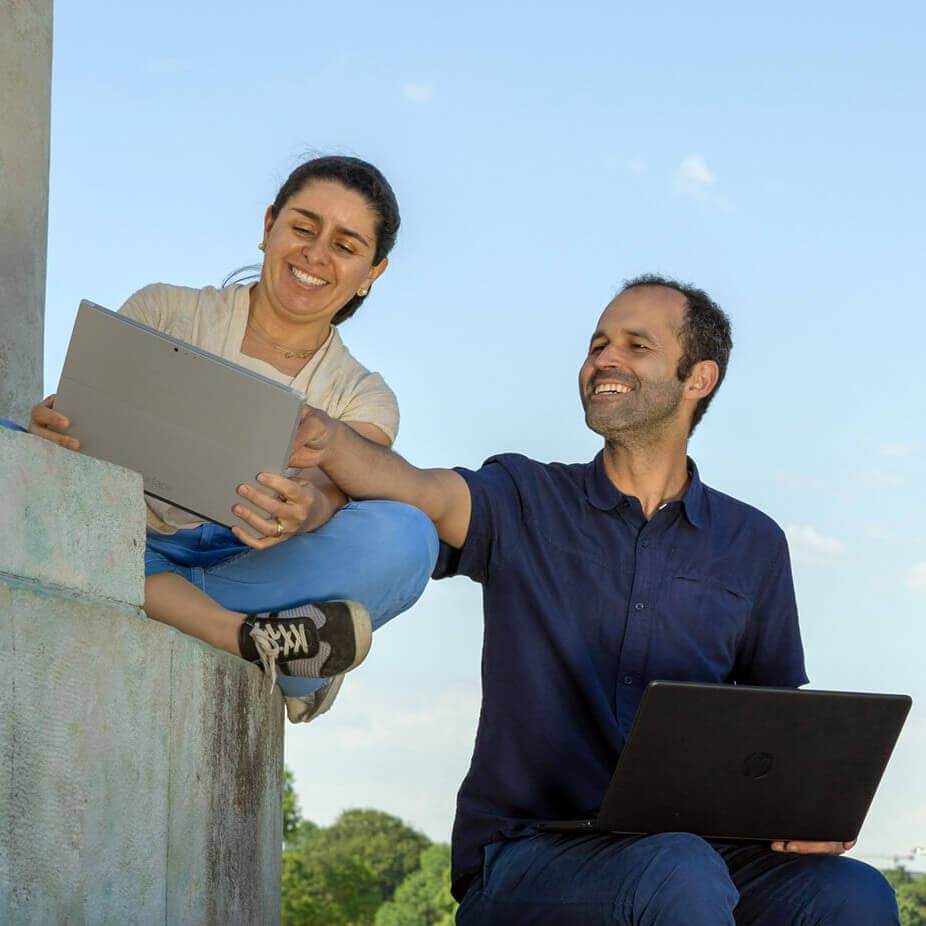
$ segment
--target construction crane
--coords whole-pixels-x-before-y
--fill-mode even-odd
[[[878,853],[860,853],[861,857],[868,859],[890,859],[892,863],[892,868],[899,868],[901,862],[914,860],[918,857],[926,857],[926,846],[917,846],[905,853],[880,854]]]

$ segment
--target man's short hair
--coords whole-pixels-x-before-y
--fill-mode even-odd
[[[684,381],[689,375],[694,364],[703,360],[712,360],[717,364],[719,373],[717,384],[710,394],[699,401],[694,410],[689,433],[693,432],[724,379],[732,346],[731,323],[725,312],[701,289],[658,274],[645,274],[626,281],[618,295],[634,288],[646,286],[662,286],[675,290],[686,298],[685,314],[682,325],[678,333],[683,352],[676,371],[679,380]]]

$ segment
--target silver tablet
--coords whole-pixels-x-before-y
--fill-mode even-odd
[[[230,509],[243,501],[235,489],[242,483],[254,483],[258,472],[282,473],[286,468],[305,397],[297,391],[90,302],[81,301],[57,391],[55,409],[71,419],[71,431],[81,442],[81,451],[142,473],[145,492],[226,527],[238,522]]]

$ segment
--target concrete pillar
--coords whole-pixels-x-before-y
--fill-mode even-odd
[[[52,30],[52,0],[0,0],[0,415],[24,423],[33,404],[41,398],[43,382],[43,335],[48,203],[50,99]]]
[[[279,923],[282,835],[283,711],[280,693],[259,669],[147,618],[142,613],[145,522],[140,475],[39,439],[0,428],[0,819],[0,923],[9,926],[68,924],[170,926],[260,926]]]
[[[64,451],[37,438],[0,429],[0,653],[0,922],[16,926],[62,923],[125,924],[259,924],[279,922],[282,827],[282,701],[257,668],[147,619],[141,610],[145,524],[141,476],[83,455]],[[52,0],[0,0],[0,416],[24,423],[42,391],[44,297],[47,236]]]

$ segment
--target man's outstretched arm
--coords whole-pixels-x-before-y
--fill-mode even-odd
[[[393,451],[365,439],[350,427],[318,410],[309,408],[297,433],[289,465],[301,468],[318,466],[350,497],[361,499],[377,498],[405,502],[422,510],[434,523],[441,540],[456,548],[462,547],[468,532],[471,510],[471,498],[468,486],[459,474],[449,469],[421,469],[414,467]]]

